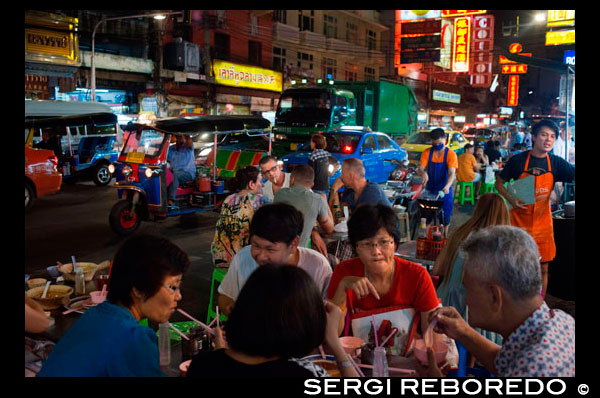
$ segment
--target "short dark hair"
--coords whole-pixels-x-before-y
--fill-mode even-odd
[[[351,244],[356,250],[356,243],[362,240],[374,237],[381,228],[384,228],[393,238],[396,245],[400,243],[400,235],[398,219],[392,208],[382,204],[376,205],[359,205],[352,214],[348,223],[348,236]]]
[[[276,157],[271,155],[267,155],[267,156],[262,157],[259,162],[259,165],[263,165],[272,160],[276,162],[277,162],[277,158]]]
[[[250,223],[249,232],[250,237],[255,235],[274,243],[282,242],[289,246],[295,238],[301,235],[304,223],[304,218],[301,212],[294,207],[286,203],[275,203],[262,206],[255,212]]]
[[[120,304],[129,308],[132,304],[131,294],[134,287],[147,299],[155,295],[162,286],[164,279],[168,276],[176,276],[185,273],[190,266],[190,262],[188,256],[183,250],[166,238],[141,233],[130,238],[122,244],[115,255],[110,273],[109,289],[107,297],[108,301],[114,304]]]
[[[543,119],[535,124],[532,128],[532,135],[536,137],[539,132],[539,131],[542,127],[546,127],[552,129],[555,133],[557,136],[559,133],[560,129],[557,124],[553,121],[549,119]]]
[[[294,177],[296,183],[299,183],[303,185],[308,184],[314,184],[314,171],[312,167],[308,165],[297,165],[291,173],[291,177]]]
[[[469,143],[464,146],[464,150],[466,151],[466,150],[474,147],[474,145],[473,145]]]
[[[250,276],[241,290],[235,305],[225,326],[228,344],[232,349],[246,354],[266,357],[277,356],[281,358],[303,357],[309,354],[323,342],[325,334],[326,314],[321,294],[314,281],[307,272],[296,266],[269,264],[258,267]]]
[[[436,140],[441,138],[445,138],[445,133],[443,129],[441,128],[436,128],[430,131],[430,139],[432,140]]]
[[[496,140],[495,142],[494,140],[494,146],[501,146],[501,142]]]
[[[242,190],[247,188],[249,182],[256,182],[260,172],[257,167],[253,166],[247,166],[238,170],[237,169],[234,179],[237,190],[238,191]]]
[[[316,150],[317,149],[322,149],[326,148],[326,140],[324,136],[319,134],[312,135],[311,140],[313,142],[314,142]]]

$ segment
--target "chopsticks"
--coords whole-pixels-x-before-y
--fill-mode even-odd
[[[190,319],[195,322],[212,335],[214,335],[214,332],[212,328],[210,328],[206,325],[193,317],[181,309],[178,308],[177,311],[179,312]]]

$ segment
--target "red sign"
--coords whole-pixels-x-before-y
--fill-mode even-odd
[[[400,28],[402,36],[406,35],[421,34],[435,34],[441,32],[441,18],[436,20],[428,20],[420,22],[405,22],[401,23]]]
[[[469,72],[470,41],[471,31],[471,17],[461,17],[455,19],[454,42],[453,47],[452,70],[454,72]]]
[[[464,16],[469,15],[478,14],[482,14],[488,11],[486,10],[441,10],[441,13],[442,17]]]
[[[472,62],[470,74],[471,85],[474,87],[489,87],[492,79],[492,56],[491,51],[493,47],[494,31],[494,17],[489,15],[478,15],[473,17],[472,55]]]
[[[527,65],[525,64],[505,64],[507,65],[502,65],[501,70],[502,74],[522,74],[527,73]]]
[[[512,53],[520,53],[522,50],[522,45],[519,43],[514,43],[509,46],[509,52]]]
[[[499,63],[502,64],[512,64],[517,62],[510,60],[507,58],[501,55],[499,57]],[[519,53],[520,56],[526,56],[531,57],[532,55],[532,53]]]
[[[510,106],[517,106],[518,102],[519,75],[511,75],[509,76],[508,91],[508,96],[507,105]]]

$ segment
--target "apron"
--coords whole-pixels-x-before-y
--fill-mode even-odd
[[[434,163],[432,160],[434,150],[432,146],[430,150],[429,158],[427,168],[429,179],[426,186],[426,189],[435,195],[444,188],[448,180],[447,154],[450,149],[446,146],[442,163]],[[444,202],[443,206],[444,216],[443,225],[449,225],[453,207],[453,194],[452,187],[450,187],[449,193],[444,196]]]
[[[541,175],[535,176],[535,203],[527,206],[523,209],[511,209],[511,222],[513,226],[517,226],[523,229],[532,236],[538,247],[539,253],[542,258],[540,263],[546,263],[554,259],[556,252],[553,231],[553,225],[550,202],[550,195],[554,185],[554,180],[551,171],[550,157],[547,154],[548,168],[548,172]],[[527,170],[531,154],[529,151],[523,173],[519,176],[519,180],[530,175]]]

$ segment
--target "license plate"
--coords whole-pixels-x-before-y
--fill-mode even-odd
[[[131,152],[127,154],[126,161],[132,163],[143,163],[145,157],[145,153]]]

